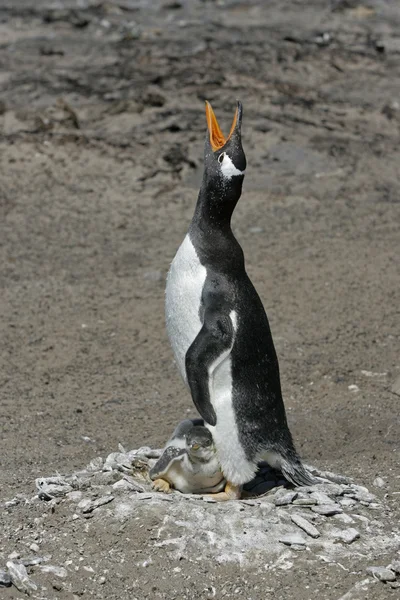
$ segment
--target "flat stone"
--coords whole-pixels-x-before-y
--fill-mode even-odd
[[[311,497],[315,500],[318,505],[322,505],[331,504],[332,502],[332,498],[325,493],[324,492],[316,491],[318,492],[313,492],[311,493]]]
[[[306,498],[298,498],[293,501],[293,504],[299,506],[310,506],[315,505],[318,503],[317,502],[314,498],[310,497]]]
[[[354,519],[349,515],[345,513],[340,513],[332,516],[336,520],[341,522],[345,524],[352,524],[354,523]]]
[[[278,496],[274,498],[274,504],[277,506],[282,506],[290,504],[294,501],[293,500],[297,498],[297,492],[286,492],[286,493],[278,495]]]
[[[328,483],[324,482],[324,483],[315,484],[304,489],[309,492],[318,492],[323,493],[327,495],[332,498],[334,497],[341,496],[345,493],[346,486],[335,483]]]
[[[349,544],[353,543],[356,539],[360,538],[360,534],[356,529],[352,528],[348,528],[335,535],[335,537],[337,541],[341,541],[347,544]]]
[[[84,500],[77,505],[82,509],[82,513],[85,514],[90,513],[101,506],[102,506],[111,502],[114,500],[114,496],[110,495],[107,495],[102,497],[95,500]]]
[[[356,502],[355,500],[351,498],[346,497],[341,499],[340,498],[339,502],[342,507],[350,508],[355,506]]]
[[[1,570],[0,571],[0,588],[3,587],[10,587],[12,584],[12,582],[10,574],[8,572]]]
[[[28,595],[37,590],[37,586],[34,582],[29,576],[27,572],[26,567],[22,564],[15,563],[9,560],[6,564],[13,584],[18,590],[27,594]]]
[[[343,510],[339,505],[335,504],[331,503],[333,504],[319,505],[311,507],[311,510],[316,513],[321,515],[328,516],[338,514],[343,512]]]
[[[313,538],[317,538],[321,535],[317,528],[304,518],[299,515],[294,514],[290,516],[293,523],[294,523],[304,531],[311,537]]]
[[[306,545],[306,541],[301,535],[296,533],[295,533],[283,535],[279,538],[279,542],[280,542],[288,546],[296,545],[304,546]]]
[[[368,492],[360,491],[358,491],[350,496],[354,498],[354,499],[361,503],[366,503],[366,505],[370,504],[372,502],[377,498]]]
[[[380,566],[375,567],[368,567],[366,570],[367,573],[371,575],[375,578],[383,582],[391,582],[396,580],[396,576],[395,572],[390,569]]]

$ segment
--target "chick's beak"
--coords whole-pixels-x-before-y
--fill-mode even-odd
[[[210,103],[206,100],[206,115],[207,123],[210,139],[210,143],[213,151],[215,152],[221,149],[227,142],[231,137],[236,128],[240,127],[241,115],[241,104],[239,101],[235,113],[235,114],[229,134],[226,139],[223,134],[219,125],[217,119]]]

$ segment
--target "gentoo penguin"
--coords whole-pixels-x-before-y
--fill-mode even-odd
[[[216,450],[211,433],[204,425],[204,421],[200,419],[188,420],[180,423],[167,443],[161,456],[149,473],[154,489],[167,493],[173,488],[184,493],[202,494],[207,493],[214,493],[224,489],[226,482],[217,459]]]
[[[282,397],[278,362],[267,317],[262,303],[246,272],[243,252],[231,229],[231,216],[241,195],[246,165],[246,160],[241,141],[242,106],[239,101],[229,135],[225,139],[211,106],[207,101],[206,112],[208,130],[205,143],[203,179],[193,217],[187,234],[178,250],[168,273],[166,291],[166,321],[168,334],[181,375],[189,387],[194,404],[212,433],[222,471],[227,481],[225,491],[215,496],[216,501],[240,497],[241,486],[253,478],[259,461],[266,461],[273,467],[281,470],[287,479],[294,484],[301,485],[313,483],[313,478],[305,469],[295,449],[288,426]]]

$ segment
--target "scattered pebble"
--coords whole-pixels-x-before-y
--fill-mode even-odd
[[[396,580],[396,576],[395,572],[390,569],[386,567],[376,566],[366,568],[366,572],[371,575],[375,578],[383,582],[392,582]]]
[[[40,551],[40,547],[36,543],[32,543],[29,547],[30,550],[37,553],[38,552]]]

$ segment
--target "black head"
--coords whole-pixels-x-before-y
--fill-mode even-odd
[[[187,444],[190,449],[195,451],[201,448],[211,448],[213,444],[213,440],[212,436],[210,432],[206,427],[200,426],[194,426],[190,431],[187,436]]]
[[[227,138],[223,135],[213,110],[210,103],[206,101],[206,114],[208,130],[205,143],[204,165],[207,176],[223,181],[225,185],[229,183],[242,183],[246,166],[246,160],[241,141],[241,128],[243,109],[241,102],[238,101],[235,114],[229,134]]]
[[[206,101],[206,115],[208,129],[205,142],[204,163],[204,171],[202,184],[200,192],[203,217],[206,213],[218,220],[223,220],[230,217],[237,202],[240,198],[246,165],[246,160],[241,141],[242,105],[238,100],[236,111],[228,138],[223,135],[210,103]]]

